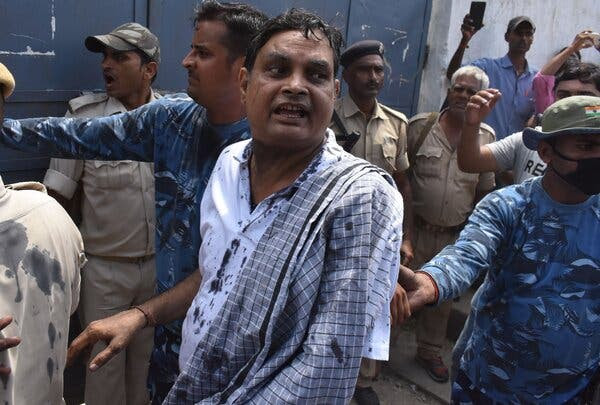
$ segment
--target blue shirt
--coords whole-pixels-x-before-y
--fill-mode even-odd
[[[200,203],[207,183],[220,152],[227,146],[237,141],[250,138],[248,124],[246,118],[232,125],[214,126],[207,124],[205,109],[183,94],[166,97],[125,113],[94,119],[45,118],[20,120],[5,119],[0,141],[3,145],[24,151],[35,152],[44,151],[53,157],[87,159],[153,161],[155,166],[156,248],[157,289],[159,293],[170,288],[197,269],[198,252],[201,242],[199,227]],[[164,331],[158,327],[157,334],[167,335],[157,340],[156,346],[167,351],[178,352],[181,322],[175,322]],[[175,366],[174,379],[177,359],[171,359]]]
[[[528,62],[524,71],[518,78],[509,56],[505,55],[504,57],[495,59],[487,58],[478,59],[468,64],[476,66],[485,71],[489,78],[490,87],[499,89],[502,96],[485,120],[495,131],[497,141],[513,133],[522,131],[526,122],[534,113],[534,102],[532,85],[537,69],[530,69]]]
[[[473,299],[470,320],[472,326],[462,338],[466,339],[465,349],[460,361],[460,368],[480,392],[501,403],[558,404],[571,399],[588,384],[593,373],[600,367],[600,195],[592,196],[581,204],[563,205],[552,200],[542,188],[540,177],[490,193],[477,206],[456,243],[446,248],[422,268],[435,279],[439,289],[440,301],[459,295],[482,273],[487,273],[484,282]]]

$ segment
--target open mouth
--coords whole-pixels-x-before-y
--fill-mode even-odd
[[[111,85],[112,84],[116,81],[116,78],[110,74],[109,73],[105,73],[104,76],[104,80],[107,86]]]
[[[305,107],[299,104],[283,103],[275,108],[274,113],[283,117],[295,119],[302,118],[306,117],[308,113]]]

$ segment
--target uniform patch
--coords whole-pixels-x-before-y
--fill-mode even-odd
[[[586,116],[591,117],[596,117],[600,116],[600,105],[596,105],[598,106],[590,106],[584,107]]]

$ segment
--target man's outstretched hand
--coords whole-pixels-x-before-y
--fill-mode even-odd
[[[21,342],[20,338],[16,337],[11,337],[7,338],[0,338],[0,353],[10,348],[17,346]],[[0,331],[2,330],[12,322],[12,317],[8,316],[0,318]],[[6,366],[0,363],[0,376],[5,377],[9,375],[11,371],[10,367],[6,367]]]
[[[398,283],[403,287],[406,292],[411,313],[413,313],[428,304],[434,303],[436,299],[436,288],[430,278],[426,275],[422,273],[412,271],[411,269],[401,265],[399,270]]]
[[[473,126],[478,128],[485,118],[491,111],[501,96],[500,90],[489,88],[485,90],[481,90],[470,98],[467,104],[465,112],[465,126]]]
[[[146,319],[143,313],[137,309],[130,309],[109,317],[90,323],[86,329],[73,341],[68,349],[67,356],[67,366],[71,365],[76,358],[83,352],[89,355],[95,343],[102,341],[106,343],[107,347],[95,356],[90,363],[89,367],[91,371],[94,371],[102,366],[122,350],[127,347],[134,335],[146,325]]]

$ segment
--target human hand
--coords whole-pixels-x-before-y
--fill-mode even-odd
[[[414,312],[426,305],[435,302],[436,298],[436,288],[429,276],[419,272],[414,272],[410,269],[401,265],[399,271],[398,282],[406,292],[409,306],[411,312]]]
[[[474,23],[469,14],[466,14],[463,20],[461,27],[462,41],[465,45],[470,41],[472,37],[479,29],[476,29]]]
[[[465,125],[478,126],[480,125],[493,108],[496,103],[500,98],[501,94],[499,90],[491,88],[485,90],[481,90],[470,98],[467,104],[465,112]]]
[[[87,328],[73,341],[68,349],[67,356],[67,365],[71,365],[81,352],[86,352],[88,357],[95,343],[102,341],[106,343],[107,347],[95,356],[90,363],[89,370],[94,371],[102,366],[123,349],[127,347],[129,343],[137,331],[141,330],[146,324],[146,319],[143,313],[136,308],[124,311],[110,317],[95,321],[89,324]]]
[[[408,266],[413,259],[414,257],[414,252],[411,240],[407,237],[405,237],[402,242],[400,252],[401,250],[401,264],[405,266]]]
[[[21,342],[20,338],[16,337],[10,337],[8,338],[0,338],[0,352],[6,351],[8,349],[17,346]],[[6,317],[0,318],[0,331],[2,330],[11,323],[13,319],[9,316],[4,316]],[[7,377],[11,371],[10,367],[7,367],[0,363],[0,377]]]
[[[580,51],[582,49],[588,48],[594,46],[594,38],[592,30],[584,30],[575,36],[570,46],[572,52]]]
[[[400,284],[396,283],[395,291],[391,301],[390,308],[392,325],[396,326],[401,324],[408,319],[411,315],[410,307],[407,294],[403,287]]]

